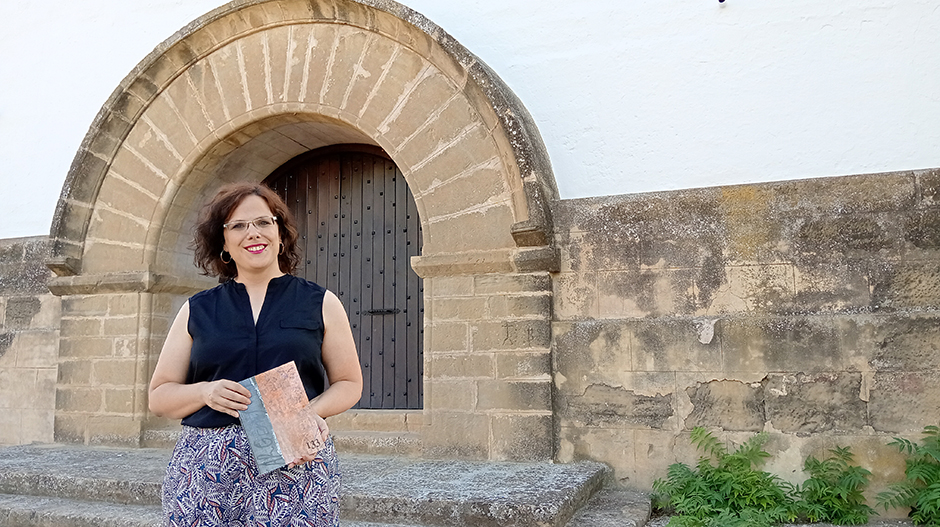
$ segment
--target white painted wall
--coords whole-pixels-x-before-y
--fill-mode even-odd
[[[935,0],[788,0],[658,0],[654,2],[626,2],[622,0],[477,0],[473,2],[405,0],[405,4],[428,17],[485,61],[507,82],[534,116],[549,151],[562,197],[567,198],[810,177],[940,167],[940,4]],[[5,5],[4,31],[0,32],[0,184],[0,210],[6,212],[0,226],[0,238],[46,234],[67,169],[93,117],[118,83],[153,47],[193,19],[220,5],[219,0],[86,0],[82,2],[26,0]],[[61,98],[61,87],[68,86],[72,96]]]

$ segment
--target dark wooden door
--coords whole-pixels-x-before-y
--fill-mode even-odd
[[[366,409],[394,408],[419,409],[423,403],[423,283],[410,267],[410,257],[420,254],[422,235],[414,198],[400,170],[378,147],[364,146],[325,147],[293,158],[264,181],[278,193],[292,209],[297,221],[303,260],[298,273],[336,293],[346,308],[357,345],[364,378],[364,389],[358,407]]]

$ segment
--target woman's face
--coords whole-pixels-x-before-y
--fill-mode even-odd
[[[280,246],[279,226],[271,219],[274,215],[263,198],[252,194],[243,199],[239,205],[233,209],[226,221],[227,227],[223,228],[224,242],[223,249],[230,254],[240,274],[247,272],[279,272],[278,257]],[[236,228],[232,228],[234,223]]]

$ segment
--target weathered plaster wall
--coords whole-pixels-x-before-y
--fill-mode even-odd
[[[723,438],[738,441],[764,429],[773,432],[771,471],[802,482],[800,470],[806,455],[823,455],[835,445],[851,445],[860,462],[876,473],[876,484],[903,472],[903,462],[884,445],[893,434],[919,438],[923,425],[936,424],[940,395],[940,329],[940,170],[932,170],[699,189],[664,193],[559,201],[555,208],[556,239],[562,255],[561,272],[555,276],[553,342],[557,457],[562,461],[589,458],[611,463],[622,483],[647,487],[674,461],[695,462],[687,431],[698,425],[719,429]]]
[[[49,245],[45,237],[0,239],[0,445],[23,444],[34,442],[51,442],[53,438],[60,302],[44,285],[51,273],[43,264]]]

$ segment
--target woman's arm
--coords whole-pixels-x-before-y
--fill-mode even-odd
[[[328,389],[311,401],[311,407],[320,417],[329,417],[346,411],[360,400],[362,391],[362,374],[358,356],[348,318],[341,302],[332,292],[326,291],[323,303],[324,338],[321,350],[322,360],[325,367],[330,385]]]
[[[188,370],[192,343],[192,339],[188,332],[189,306],[188,301],[181,308],[169,331],[155,369],[149,388],[149,408],[156,416],[181,419],[206,406],[238,418],[238,411],[246,409],[250,398],[250,392],[236,382],[227,380],[189,384],[185,383]]]

